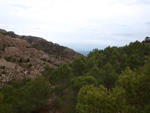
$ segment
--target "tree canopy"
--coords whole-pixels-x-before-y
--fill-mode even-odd
[[[83,56],[75,59],[72,63],[66,63],[61,65],[56,69],[52,69],[46,65],[42,74],[44,76],[39,76],[32,80],[26,78],[20,82],[13,82],[6,85],[0,89],[0,113],[4,113],[4,111],[8,113],[21,113],[38,112],[36,111],[46,104],[49,98],[56,98],[57,103],[57,107],[50,109],[58,109],[66,113],[149,113],[150,109],[150,49],[150,45],[136,41],[127,45],[123,47],[111,47],[109,46],[103,50],[95,49],[89,53],[87,57]]]

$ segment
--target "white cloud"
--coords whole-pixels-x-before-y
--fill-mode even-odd
[[[50,41],[56,42],[73,48],[74,49],[81,47],[81,50],[86,48],[91,49],[97,47],[104,47],[108,45],[114,45],[118,46],[127,44],[131,41],[139,40],[143,40],[145,36],[148,36],[150,26],[149,22],[150,18],[150,9],[149,11],[150,4],[149,0],[4,0],[0,0],[0,15],[1,13],[0,24],[1,28],[8,30],[12,30],[19,34],[30,35],[34,35],[39,36],[45,38]],[[97,46],[101,44],[103,46]]]

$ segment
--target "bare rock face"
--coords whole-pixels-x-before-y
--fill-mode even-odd
[[[17,35],[13,32],[9,32],[0,29],[0,87],[1,87],[9,82],[13,80],[20,80],[26,77],[34,78],[44,70],[44,66],[47,65],[52,68],[57,68],[57,66],[64,63],[65,62],[72,62],[73,59],[79,56],[81,56],[80,54],[68,48],[61,46],[57,45],[59,44],[54,44],[51,42],[49,42],[41,38],[29,36],[21,36]]]

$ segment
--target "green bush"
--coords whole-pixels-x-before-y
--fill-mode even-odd
[[[50,94],[49,95],[50,91],[49,82],[42,76],[36,76],[38,77],[33,80],[26,79],[26,78],[20,82],[15,81],[11,83],[8,85],[3,86],[0,90],[0,108],[1,110],[2,108],[1,106],[3,106],[3,112],[2,113],[27,113],[31,112],[36,111],[42,107],[42,106],[46,104]],[[2,93],[3,96],[1,96]],[[0,110],[0,113],[2,112]]]
[[[23,63],[21,62],[23,61],[21,57],[18,61],[19,63]]]
[[[27,68],[31,68],[32,66],[31,62],[30,64],[28,64]]]
[[[7,57],[4,58],[4,59],[9,62],[11,61],[11,56]]]
[[[26,62],[30,62],[30,59],[28,58],[27,57]]]
[[[0,69],[5,69],[7,67],[3,66],[0,66]]]

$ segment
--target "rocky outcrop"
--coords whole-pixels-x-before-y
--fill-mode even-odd
[[[21,36],[17,35],[13,32],[8,32],[4,30],[0,30],[0,87],[1,87],[9,82],[13,80],[19,80],[25,77],[28,77],[33,78],[44,70],[44,66],[47,65],[52,68],[57,68],[57,66],[64,63],[65,62],[70,62],[75,58],[81,55],[72,50],[68,48],[61,46],[60,46],[57,44],[53,44],[52,42],[48,42],[45,40],[44,39],[30,36]]]

